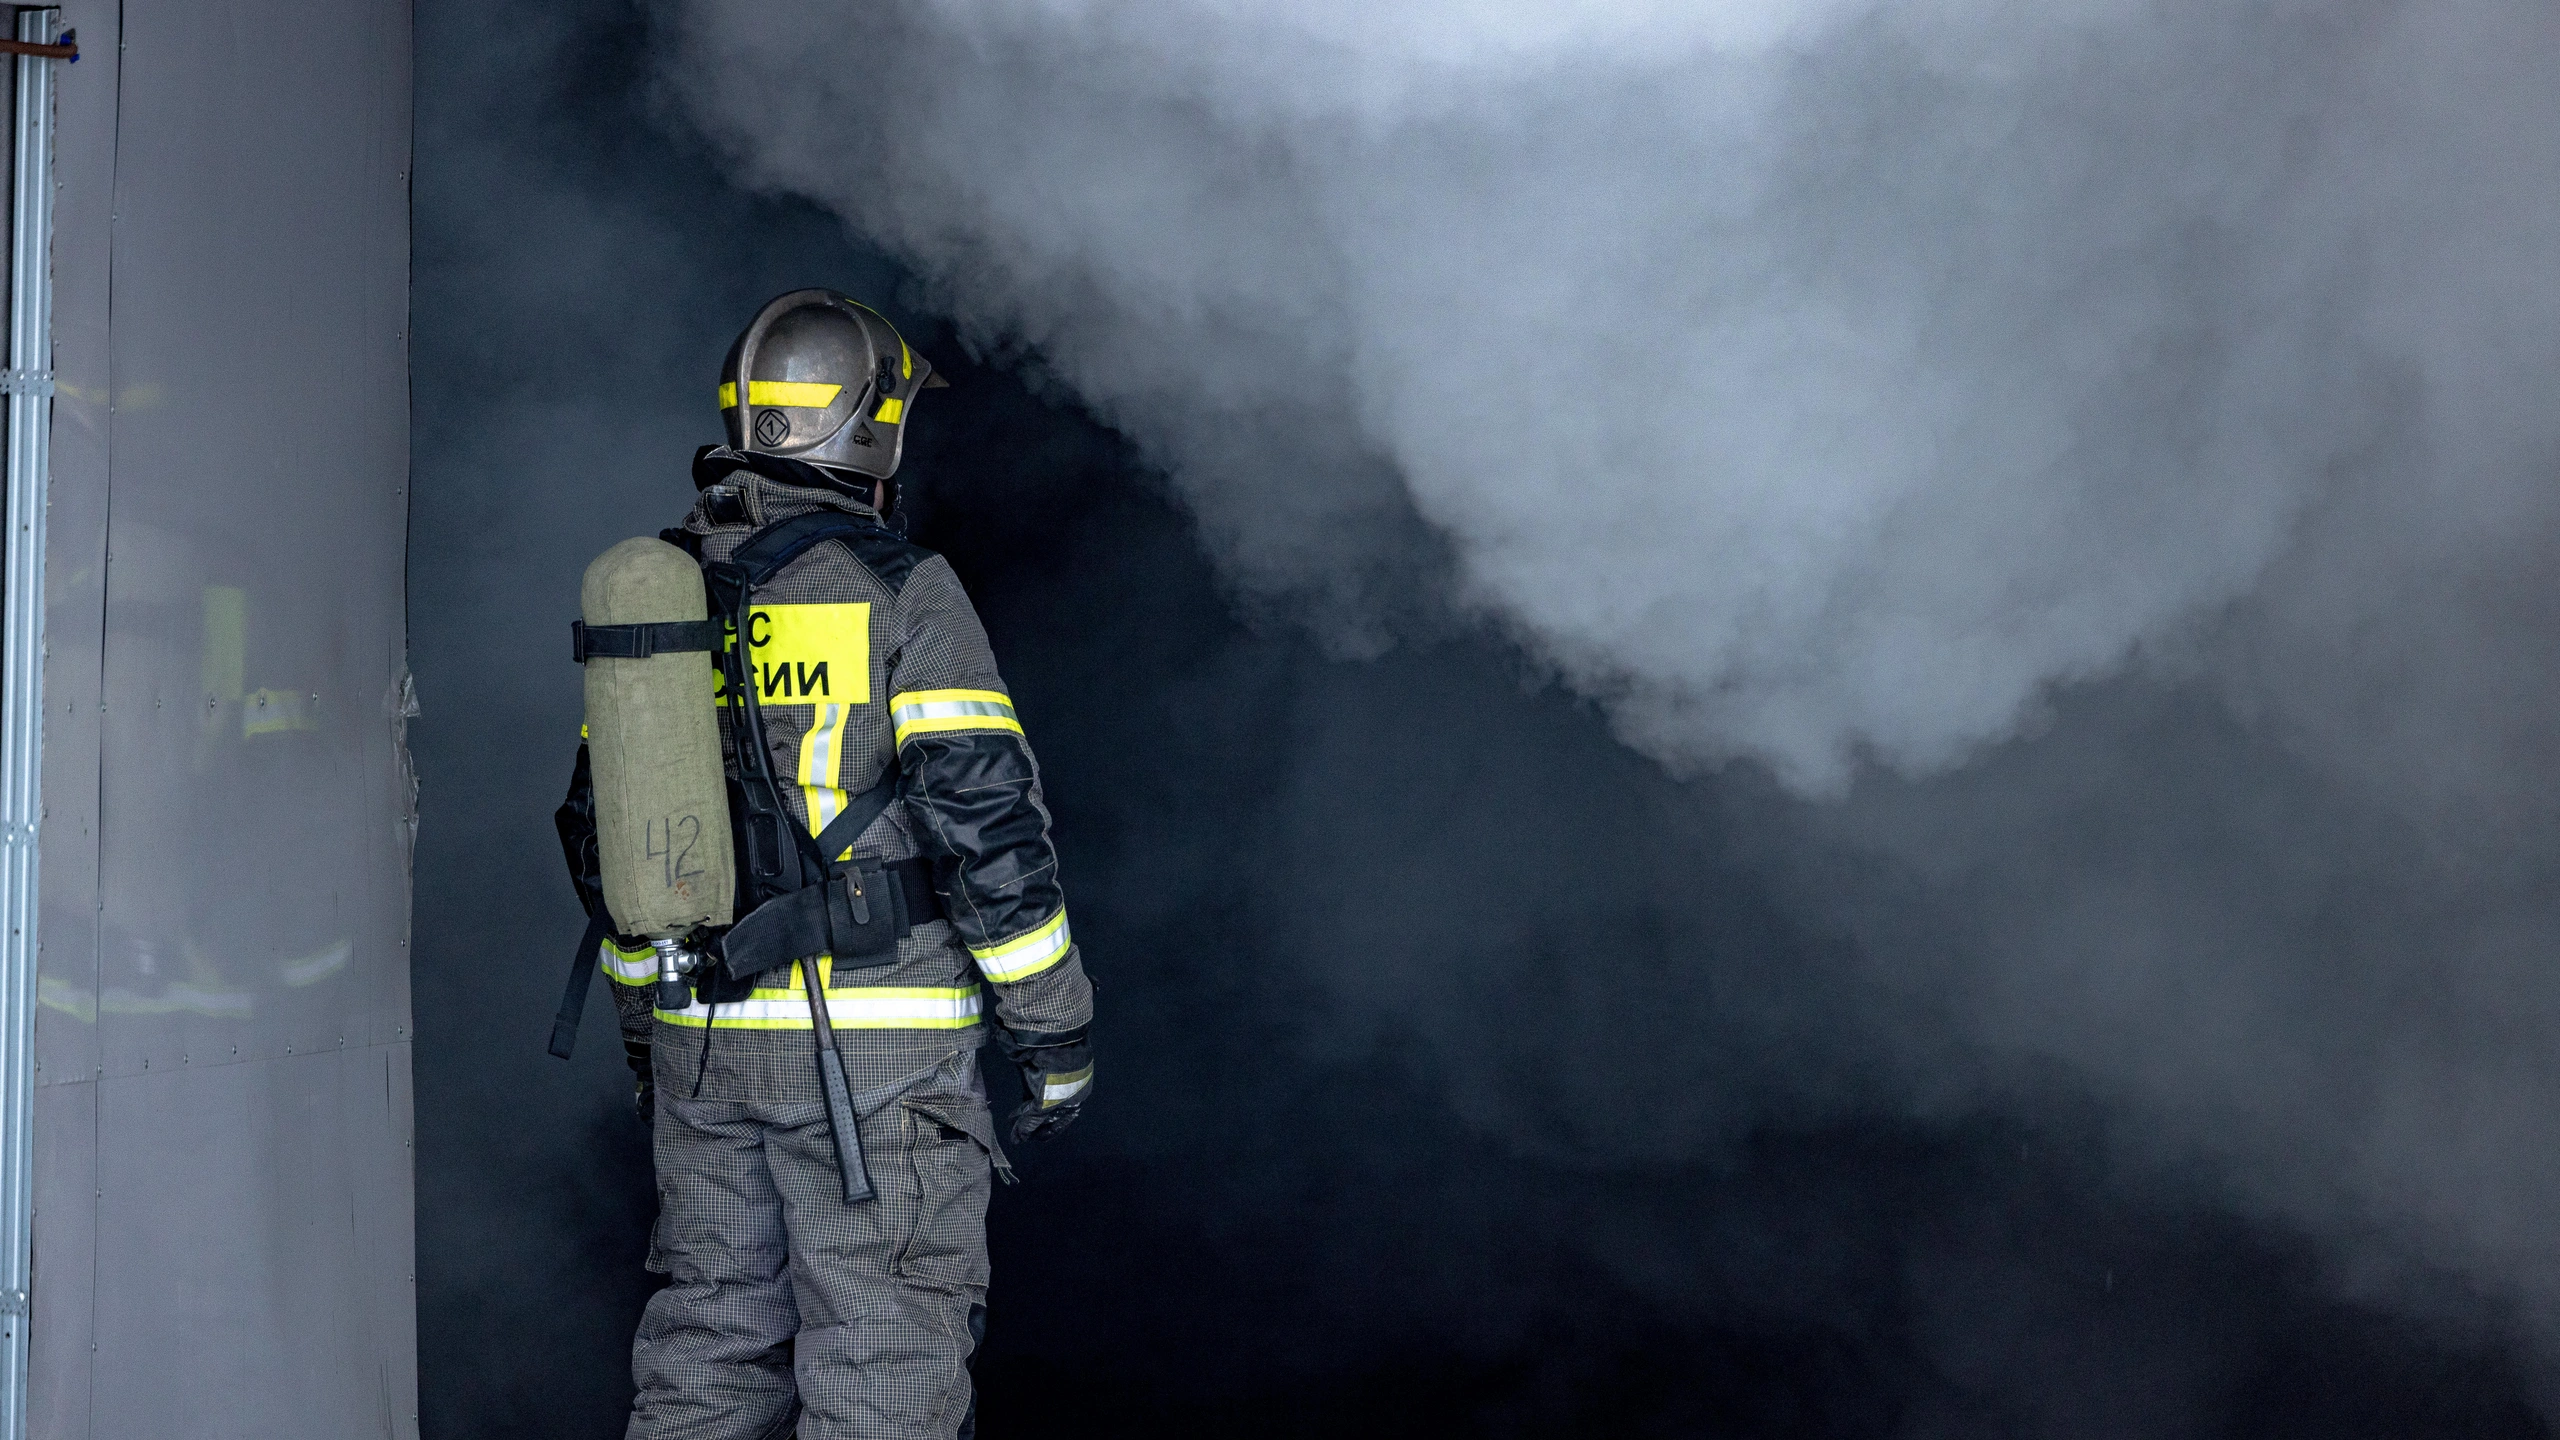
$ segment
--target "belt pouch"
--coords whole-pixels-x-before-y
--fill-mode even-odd
[[[884,862],[875,857],[857,857],[840,866],[826,884],[828,917],[833,954],[838,964],[862,969],[889,963],[896,958],[898,906]]]

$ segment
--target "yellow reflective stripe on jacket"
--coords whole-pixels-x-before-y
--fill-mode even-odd
[[[783,381],[750,381],[749,404],[755,406],[775,406],[822,409],[831,406],[844,387],[839,384]],[[737,406],[735,382],[725,382],[719,386],[720,409],[729,409]]]
[[[798,775],[812,836],[818,835],[842,812],[847,796],[835,783],[838,771],[838,759],[844,732],[854,711],[851,706],[820,704],[815,722],[801,741]],[[851,854],[850,847],[835,859],[847,858]]]
[[[987,949],[969,948],[981,971],[988,979],[1001,983],[1017,981],[1049,968],[1063,958],[1073,942],[1066,914],[1063,908],[1051,920],[1030,932]]]
[[[1064,1103],[1077,1097],[1090,1085],[1093,1067],[1089,1064],[1076,1071],[1044,1076],[1042,1102],[1044,1108]]]
[[[895,694],[891,702],[895,744],[900,745],[916,734],[972,730],[1001,730],[1019,734],[1023,732],[1009,697],[1001,692],[973,690],[936,690]]]
[[[599,949],[600,964],[607,976],[615,983],[636,987],[652,984],[657,977],[657,963],[654,950],[646,946],[626,950],[609,938],[601,942]]]
[[[836,1029],[962,1029],[979,1024],[982,992],[975,986],[957,988],[887,987],[828,988],[827,997],[831,1025]],[[680,1012],[657,1008],[656,1017],[671,1024],[718,1028],[807,1030],[813,1027],[805,994],[777,988],[759,987],[743,1000],[708,1006],[697,999]]]

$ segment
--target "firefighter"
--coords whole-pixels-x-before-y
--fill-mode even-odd
[[[949,562],[890,528],[906,422],[920,390],[941,383],[882,316],[838,293],[801,289],[769,302],[730,348],[719,389],[728,440],[696,457],[694,509],[663,537],[703,565],[716,644],[703,677],[728,779],[738,891],[736,924],[659,946],[613,933],[598,881],[585,747],[560,821],[621,1013],[643,1116],[652,1123],[660,1207],[649,1263],[671,1279],[649,1302],[635,1339],[632,1440],[767,1440],[797,1425],[805,1438],[964,1436],[975,1427],[968,1361],[982,1332],[988,1264],[983,1217],[993,1176],[1009,1179],[977,1061],[989,1031],[1025,1087],[1008,1125],[1014,1143],[1056,1135],[1092,1095],[1091,990],[1069,927],[1037,767],[981,626]],[[581,629],[579,657],[653,653],[603,629]]]

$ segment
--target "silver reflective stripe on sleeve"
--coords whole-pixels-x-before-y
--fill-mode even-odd
[[[1001,692],[969,690],[935,690],[899,693],[892,698],[893,743],[903,746],[908,739],[920,734],[974,730],[999,730],[1020,734],[1022,729],[1010,699]]]
[[[653,983],[657,974],[655,952],[647,947],[626,951],[607,938],[599,947],[600,963],[606,975],[615,983],[631,986],[641,986]]]
[[[1044,1077],[1042,1101],[1044,1107],[1058,1105],[1077,1098],[1088,1088],[1092,1077],[1092,1069],[1089,1065],[1077,1071]]]
[[[1007,983],[1024,979],[1050,967],[1063,958],[1073,942],[1066,912],[1062,909],[1050,920],[1026,934],[985,949],[970,946],[970,952],[984,975],[997,983]]]

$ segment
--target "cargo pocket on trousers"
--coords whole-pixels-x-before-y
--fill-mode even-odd
[[[667,1192],[662,1182],[656,1191],[657,1208],[650,1224],[644,1268],[649,1274],[672,1275],[664,1247],[664,1235],[666,1224]]]
[[[935,1289],[955,1292],[983,1289],[989,1279],[984,1223],[996,1150],[991,1119],[982,1101],[968,1095],[910,1095],[902,1100],[901,1125],[913,1213],[911,1226],[902,1238],[894,1263],[895,1276]]]

